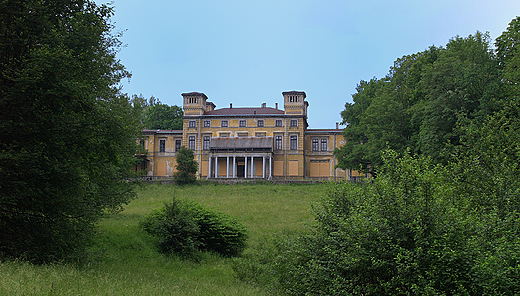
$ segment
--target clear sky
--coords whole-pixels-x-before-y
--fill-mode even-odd
[[[520,0],[440,0],[434,1],[412,0],[368,0],[362,1],[340,0],[181,0],[115,0],[112,4],[115,8],[114,22],[117,30],[126,30],[121,40],[127,46],[117,55],[132,74],[132,79],[123,81],[123,91],[129,94],[141,94],[146,98],[153,96],[165,104],[182,106],[182,92],[204,92],[217,108],[238,107],[260,107],[263,102],[273,108],[276,102],[283,108],[282,91],[306,91],[309,106],[308,115],[309,128],[335,128],[335,123],[341,121],[340,113],[346,102],[351,102],[357,84],[362,80],[384,77],[398,57],[423,51],[432,45],[445,46],[454,35],[465,37],[478,31],[490,33],[492,40],[500,35],[520,12]],[[110,2],[107,0],[94,0],[99,4]]]

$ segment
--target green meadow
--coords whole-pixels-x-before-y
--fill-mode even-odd
[[[323,196],[328,184],[297,185],[293,184],[279,185],[268,184],[206,185],[185,186],[146,184],[137,190],[137,197],[122,212],[108,216],[101,221],[95,243],[90,249],[87,262],[82,264],[32,265],[24,262],[10,261],[0,262],[0,295],[268,295],[259,288],[242,282],[237,279],[232,268],[232,259],[208,253],[199,261],[182,260],[176,257],[169,257],[158,253],[151,238],[138,227],[139,220],[155,209],[160,208],[174,197],[194,201],[202,205],[235,217],[247,227],[249,248],[259,245],[278,233],[291,232],[302,230],[314,220],[310,208]]]

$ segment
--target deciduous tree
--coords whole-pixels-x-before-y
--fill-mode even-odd
[[[396,60],[388,75],[382,79],[374,79],[369,82],[362,81],[353,97],[354,103],[347,103],[342,113],[343,123],[348,125],[343,132],[348,143],[335,151],[338,158],[338,166],[345,169],[360,169],[374,173],[377,167],[382,164],[381,151],[390,148],[402,154],[407,148],[416,153],[430,155],[436,163],[447,162],[447,155],[444,151],[447,143],[458,144],[459,136],[456,132],[457,119],[461,116],[482,123],[488,115],[499,109],[503,98],[500,86],[501,80],[498,64],[491,49],[489,35],[478,32],[465,38],[457,37],[451,40],[445,48],[431,47],[427,50],[416,54],[405,56]]]
[[[96,222],[107,209],[117,210],[133,196],[131,184],[125,180],[130,174],[131,162],[136,146],[137,126],[128,98],[119,92],[118,82],[129,75],[116,57],[120,43],[109,20],[113,12],[110,7],[97,5],[91,0],[61,0],[55,1],[14,0],[0,1],[0,256],[22,258],[35,262],[46,262],[78,257],[85,252],[85,247],[91,239]]]
[[[520,16],[511,21],[507,29],[496,39],[495,43],[498,60],[500,64],[500,68],[502,72],[503,84],[506,95],[510,98],[519,98],[520,88]]]
[[[143,124],[145,128],[150,129],[167,129],[182,130],[182,126],[183,122],[182,118],[183,114],[182,108],[175,105],[171,106],[164,104],[159,101],[157,101],[152,97],[150,100],[150,104],[144,111],[144,117]]]

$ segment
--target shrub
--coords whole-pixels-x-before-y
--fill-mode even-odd
[[[205,208],[200,205],[193,203],[187,203],[174,199],[172,203],[166,204],[164,208],[153,212],[142,220],[140,224],[144,230],[157,239],[158,248],[161,253],[168,254],[176,254],[185,257],[194,257],[198,252],[205,251],[210,251],[215,252],[227,257],[239,255],[245,247],[246,236],[245,227],[233,218],[227,215]]]
[[[193,219],[199,228],[199,233],[198,240],[200,243],[200,249],[206,251],[213,251],[225,256],[235,256],[240,254],[245,247],[246,235],[244,226],[237,222],[237,220],[229,216],[203,207],[197,204],[190,204],[189,211]]]
[[[160,252],[166,254],[176,254],[185,257],[192,257],[197,253],[199,245],[197,239],[199,231],[199,227],[192,217],[189,211],[180,204],[180,202],[174,199],[171,204],[165,204],[164,208],[153,212],[142,220],[140,224],[143,229],[151,235],[157,238],[157,244]]]
[[[459,208],[462,204],[452,193],[453,188],[443,183],[442,176],[446,175],[445,169],[439,166],[433,166],[427,158],[414,159],[406,155],[400,159],[390,153],[385,168],[374,182],[362,184],[340,183],[332,184],[322,205],[315,208],[316,224],[309,234],[302,234],[298,237],[278,238],[273,250],[261,250],[256,254],[245,256],[244,261],[237,260],[236,268],[240,278],[265,284],[266,279],[284,293],[296,295],[383,295],[422,294],[433,295],[478,294],[474,280],[475,275],[472,269],[477,254],[467,242],[471,230]],[[263,275],[247,275],[252,271],[264,273]]]

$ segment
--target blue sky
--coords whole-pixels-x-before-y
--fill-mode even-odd
[[[117,30],[126,30],[121,40],[127,46],[117,55],[132,74],[132,79],[123,81],[123,91],[129,94],[141,94],[146,98],[153,96],[165,104],[182,106],[181,92],[204,92],[218,108],[229,107],[230,102],[235,107],[259,107],[263,102],[272,107],[277,103],[283,108],[282,91],[306,91],[309,104],[308,115],[309,128],[335,128],[335,123],[341,121],[340,113],[346,102],[351,102],[357,84],[362,80],[384,77],[398,57],[423,51],[432,45],[443,46],[455,35],[465,37],[478,31],[490,33],[492,40],[500,35],[520,12],[520,2],[516,0],[439,0],[435,1],[403,0],[386,1],[380,0],[351,1],[321,0],[264,0],[260,1],[234,0],[205,1],[201,0],[116,0],[111,3],[115,8],[114,20]],[[109,1],[94,0],[99,4]]]

